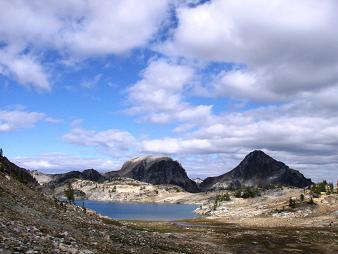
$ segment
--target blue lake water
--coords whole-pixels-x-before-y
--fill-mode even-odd
[[[93,210],[103,215],[108,216],[114,219],[133,220],[162,220],[169,221],[174,220],[194,218],[199,216],[193,212],[199,205],[181,204],[169,204],[147,203],[136,203],[114,202],[97,201],[83,200],[79,200],[75,202],[78,206],[82,206],[83,201],[85,207]]]

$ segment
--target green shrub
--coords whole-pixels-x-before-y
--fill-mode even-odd
[[[310,193],[315,197],[317,198],[320,197],[321,193],[324,192],[327,194],[331,194],[333,190],[333,184],[331,183],[329,183],[325,180],[321,182],[316,184],[312,185],[310,189]]]
[[[249,187],[245,187],[247,188],[238,189],[235,191],[234,196],[237,198],[253,198],[261,195],[259,188]]]

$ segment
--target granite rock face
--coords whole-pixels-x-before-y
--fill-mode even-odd
[[[263,152],[264,151],[255,150],[247,155],[237,167],[230,171],[222,175],[215,177],[207,177],[200,185],[201,190],[223,189],[227,189],[243,187],[251,187],[266,186],[272,184],[277,184],[287,186],[301,187],[302,188],[311,185],[312,183],[311,179],[307,179],[298,171],[290,168],[282,162],[276,160]]]
[[[157,185],[160,184],[168,184],[180,186],[184,189],[189,192],[198,192],[199,190],[195,182],[190,179],[187,175],[185,170],[180,163],[168,157],[163,157],[147,156],[145,157],[138,157],[126,162],[119,171],[113,171],[106,174],[107,177],[119,176],[126,177],[145,182]]]

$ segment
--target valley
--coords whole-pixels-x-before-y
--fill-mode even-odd
[[[294,186],[273,185],[269,180],[266,185],[246,185],[236,188],[225,188],[226,183],[213,185],[209,190],[187,191],[187,184],[198,187],[200,183],[192,184],[185,172],[175,173],[175,168],[171,168],[171,173],[163,178],[156,178],[156,172],[150,168],[158,162],[158,158],[150,163],[146,177],[142,174],[143,166],[147,167],[149,160],[144,164],[132,167],[131,171],[136,170],[136,178],[142,178],[143,181],[114,174],[102,174],[92,168],[82,172],[74,171],[64,174],[50,175],[21,168],[12,163],[5,157],[1,157],[0,188],[0,229],[0,250],[4,253],[157,253],[283,253],[336,253],[338,249],[338,196],[336,187],[329,185],[323,185],[328,191],[319,193],[312,187],[301,188]],[[131,217],[124,221],[123,216],[118,220],[97,211],[81,205],[81,200],[129,203],[151,204],[194,204],[198,206],[193,212],[201,217],[193,219],[175,219],[164,221],[135,220]],[[257,167],[262,178],[258,181],[262,184],[264,177],[261,173],[263,169],[261,157],[249,163],[245,160],[240,163],[250,166],[240,171],[247,176],[247,170]],[[71,186],[75,198],[80,200],[78,206],[66,201],[65,190]],[[295,178],[280,178],[291,182],[303,175],[297,173]],[[165,163],[160,159],[162,172],[166,171]],[[161,184],[149,183],[160,179],[165,179]],[[276,163],[268,158],[267,163]],[[289,172],[284,166],[282,172]],[[236,173],[236,181],[241,177]],[[278,170],[272,174],[281,174]]]

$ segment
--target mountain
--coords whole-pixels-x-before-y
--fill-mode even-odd
[[[312,184],[312,180],[306,178],[298,171],[290,168],[282,162],[276,160],[263,152],[264,151],[255,150],[247,155],[241,162],[239,165],[232,170],[222,175],[215,177],[208,177],[200,184],[200,188],[203,190],[234,188],[249,186],[266,186],[270,184],[278,184],[286,186],[291,186],[303,188]]]
[[[187,175],[185,169],[181,165],[181,164],[168,157],[145,156],[147,157],[138,157],[124,163],[122,167],[119,171],[115,171],[109,172],[105,174],[106,177],[110,177],[119,176],[126,177],[145,182],[157,185],[160,184],[168,184],[180,186],[184,189],[189,192],[198,192],[199,190],[195,182],[190,179]]]
[[[14,178],[20,182],[27,185],[32,187],[38,185],[38,183],[34,177],[29,173],[29,171],[16,165],[8,160],[7,158],[1,155],[0,158],[0,172],[1,172],[9,176]]]

